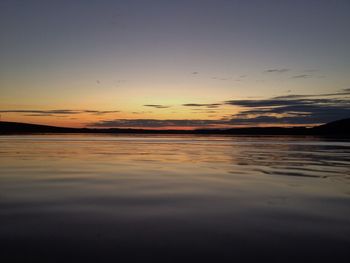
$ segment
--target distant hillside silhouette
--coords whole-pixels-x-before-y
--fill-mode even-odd
[[[23,123],[11,122],[0,122],[0,134],[22,134],[55,133],[128,133],[151,134],[202,134],[245,135],[333,135],[350,136],[350,118],[347,118],[311,128],[303,127],[292,127],[288,128],[280,127],[257,127],[241,128],[219,129],[180,130],[158,130],[136,129],[129,129],[109,128],[105,129],[85,128],[71,128]]]
[[[24,123],[10,122],[6,122],[2,121],[1,123],[0,121],[0,133],[58,133],[65,132],[65,133],[70,132],[74,132],[77,130],[74,128],[69,128],[59,127],[44,125],[32,124]]]
[[[321,134],[332,134],[336,133],[337,134],[350,135],[350,118],[346,118],[348,119],[343,119],[328,123],[314,128],[314,131]]]

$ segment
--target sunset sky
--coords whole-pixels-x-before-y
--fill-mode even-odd
[[[312,125],[350,117],[350,0],[343,0],[175,0],[122,0],[71,1],[0,0],[0,113],[3,121],[11,121],[77,127],[201,128],[241,126]]]

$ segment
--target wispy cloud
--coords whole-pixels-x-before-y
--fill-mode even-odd
[[[237,78],[236,79],[235,81],[239,81],[237,82],[242,81],[247,78],[247,75],[241,75]]]
[[[338,92],[330,93],[312,94],[297,95],[293,95],[279,96],[273,98],[275,99],[290,99],[303,98],[320,97],[340,96],[346,95],[350,95],[350,89],[344,89]]]
[[[312,77],[312,75],[308,74],[302,74],[298,75],[295,75],[290,78],[297,79],[303,79]]]
[[[305,69],[303,72],[311,73],[320,71],[317,69]]]
[[[89,124],[90,127],[127,127],[146,128],[181,127],[204,128],[245,126],[268,125],[276,125],[280,124],[293,125],[313,125],[350,117],[350,97],[343,95],[350,95],[350,89],[344,89],[338,92],[319,94],[293,95],[274,97],[267,99],[243,100],[230,100],[223,103],[227,105],[237,106],[241,108],[239,113],[217,119],[168,119],[164,120],[158,119],[121,119],[105,120]],[[193,107],[193,110],[207,109],[208,106],[215,107],[223,104],[219,103],[204,104],[190,103],[182,106]],[[218,113],[211,110],[210,113]]]
[[[0,110],[0,113],[22,113],[27,116],[43,116],[70,115],[86,113],[91,114],[101,115],[115,113],[121,112],[116,110],[110,111],[88,110],[76,110],[64,109],[44,110],[23,110],[16,109],[12,110]]]
[[[120,111],[112,110],[106,111],[85,109],[81,110],[69,109],[37,110],[30,109],[26,110],[20,109],[0,110],[0,113],[17,113],[29,116],[40,116],[71,117],[79,114],[106,115],[105,119],[101,121],[89,124],[90,127],[139,127],[145,128],[178,127],[209,128],[223,126],[227,127],[243,125],[249,125],[251,126],[263,124],[288,124],[292,125],[301,124],[317,124],[350,117],[350,88],[346,88],[335,92],[315,94],[290,94],[282,96],[277,96],[265,99],[252,99],[228,100],[224,102],[208,103],[190,103],[182,104],[183,107],[189,107],[191,111],[198,111],[206,113],[220,113],[220,106],[235,106],[235,112],[239,112],[220,119],[168,119],[164,120],[158,119],[110,119],[108,114],[118,113]],[[159,109],[168,108],[172,106],[157,104],[147,104],[143,106]],[[134,114],[141,113],[146,113],[146,110],[141,112],[134,112]]]
[[[80,112],[83,113],[89,113],[99,115],[101,115],[114,113],[118,113],[121,111],[112,110],[106,111],[90,110],[84,110]]]
[[[229,105],[239,106],[243,108],[240,113],[233,115],[231,122],[233,124],[243,123],[247,124],[258,123],[271,123],[306,124],[314,124],[332,121],[338,119],[350,117],[350,99],[342,96],[346,95],[350,95],[350,89],[346,89],[335,93],[304,95],[291,95],[275,97],[269,99],[255,100],[230,100],[225,103]]]
[[[290,69],[286,68],[274,68],[270,69],[267,69],[262,72],[266,73],[284,73],[290,71]]]
[[[212,79],[224,81],[228,80],[231,78],[223,77],[212,77]]]
[[[116,119],[114,120],[106,120],[89,124],[89,127],[106,127],[104,128],[111,127],[130,127],[147,128],[147,127],[151,128],[174,127],[206,127],[222,123],[222,120],[203,120],[173,119],[162,120],[156,119]]]
[[[214,103],[204,104],[192,103],[188,103],[186,104],[182,104],[182,106],[189,107],[203,107],[212,108],[216,108],[222,105],[221,103]]]
[[[301,124],[317,124],[332,121],[337,119],[350,117],[350,96],[350,87],[333,93],[310,94],[291,94],[283,96],[278,96],[266,99],[257,99],[229,100],[222,103],[191,103],[181,104],[185,107],[189,107],[194,111],[199,111],[209,113],[208,109],[217,108],[224,105],[240,106],[240,112],[224,119],[214,120],[167,120],[149,119],[145,120],[141,119],[135,120],[107,120],[103,122],[97,123],[97,126],[124,127],[149,127],[182,126],[197,127],[221,125],[228,126],[271,124],[288,124],[292,125]],[[153,105],[158,107],[163,105]]]
[[[151,111],[134,111],[136,112],[132,112],[132,114],[148,114],[153,112]]]
[[[147,104],[142,106],[149,107],[160,109],[170,108],[171,106],[166,105],[154,104]]]

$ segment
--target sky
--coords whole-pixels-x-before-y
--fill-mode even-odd
[[[315,125],[339,119],[350,117],[350,15],[350,1],[346,0],[179,0],[125,0],[121,1],[57,0],[0,0],[0,108],[1,120],[73,127],[130,127],[160,129],[183,129],[258,126],[282,126]]]

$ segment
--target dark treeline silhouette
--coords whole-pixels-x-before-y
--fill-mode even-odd
[[[241,128],[219,129],[208,129],[186,130],[161,130],[137,129],[115,128],[73,128],[59,127],[44,125],[30,124],[26,123],[8,122],[0,121],[0,134],[22,134],[45,133],[123,133],[146,134],[207,134],[238,135],[343,135],[347,136],[350,135],[350,118],[348,118],[309,128],[307,127],[253,127]]]

